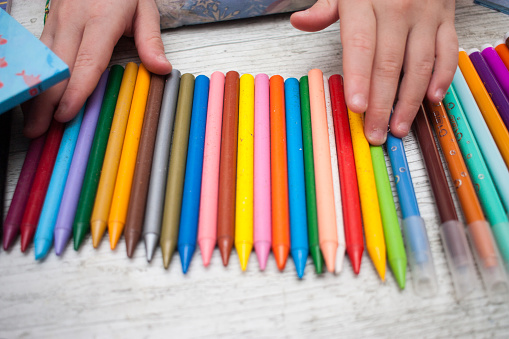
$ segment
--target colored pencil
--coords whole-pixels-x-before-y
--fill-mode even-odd
[[[178,240],[178,250],[180,255],[183,273],[187,273],[190,264],[196,247],[201,185],[203,161],[204,144],[206,124],[209,89],[209,78],[203,75],[199,75],[195,81],[194,94],[192,106],[191,121],[189,135],[189,142],[187,152],[187,161],[185,169],[184,188],[182,202]]]
[[[180,71],[173,69],[166,79],[159,121],[151,170],[143,229],[143,235],[145,246],[147,261],[151,261],[160,239],[161,226],[163,214],[164,199],[166,188],[166,184],[170,153],[170,147],[173,129],[175,114],[180,83]]]
[[[44,135],[32,140],[27,151],[25,158],[18,180],[4,224],[3,229],[3,246],[4,250],[8,250],[12,246],[20,231],[20,227],[22,219],[27,203],[32,185],[36,174],[36,170],[43,150],[46,137],[46,133]]]
[[[359,274],[364,246],[364,240],[362,228],[362,221],[359,195],[352,142],[348,120],[348,114],[344,97],[343,80],[341,76],[336,74],[329,77],[329,83],[331,95],[336,142],[338,156],[339,170],[341,185],[342,207],[343,211],[346,248],[349,257],[355,274]]]
[[[304,160],[307,218],[308,229],[309,249],[315,268],[317,274],[321,274],[323,270],[323,259],[319,243],[318,221],[316,201],[315,175],[314,166],[313,143],[311,121],[311,115],[309,97],[309,87],[308,76],[303,76],[300,80],[300,94],[301,104],[302,126],[303,138]]]
[[[254,127],[254,187],[253,196],[254,200],[253,211],[254,237],[254,246],[261,271],[265,269],[270,251],[272,242],[271,201],[270,150],[270,114],[269,91],[269,77],[265,74],[258,74],[255,78],[255,104]]]
[[[459,198],[460,204],[464,213],[470,238],[479,270],[480,270],[488,295],[492,299],[497,299],[505,292],[509,291],[506,273],[498,254],[489,226],[485,219],[473,185],[453,134],[454,134],[442,103],[434,104],[427,102],[428,110],[428,115],[431,121],[440,144]]]
[[[98,247],[106,229],[113,196],[114,187],[116,180],[127,125],[138,72],[138,66],[134,63],[128,63],[125,68],[123,78],[119,92],[109,136],[99,181],[90,220],[92,240],[94,248]]]
[[[285,266],[290,249],[289,209],[288,192],[288,178],[287,161],[285,113],[284,80],[280,75],[275,75],[270,78],[270,122],[271,144],[271,167],[272,221],[272,250],[279,270],[283,270]]]
[[[99,118],[93,140],[83,183],[73,224],[73,233],[74,249],[78,250],[82,243],[85,237],[90,232],[90,221],[95,198],[98,186],[100,175],[111,127],[116,104],[124,72],[124,68],[119,65],[113,65],[110,69],[108,80],[100,113]]]
[[[0,116],[0,237],[2,236],[2,232],[4,228],[4,204],[5,190],[7,175],[7,169],[9,154],[10,139],[11,133],[12,111],[9,111]]]
[[[338,242],[332,173],[326,111],[323,80],[323,74],[319,69],[314,69],[308,72],[310,102],[311,112],[313,144],[314,166],[316,173],[315,177],[318,220],[320,246],[325,262],[327,268],[329,272],[335,272],[335,264]]]
[[[38,223],[34,239],[34,245],[35,259],[38,260],[44,259],[48,253],[53,242],[54,234],[54,230],[60,205],[69,171],[81,124],[82,123],[85,106],[83,106],[77,116],[67,124],[64,131],[55,163]]]
[[[367,250],[376,269],[381,279],[385,281],[386,261],[386,249],[382,223],[372,162],[370,154],[369,145],[365,137],[363,128],[364,122],[362,114],[354,113],[348,109],[348,115],[355,161],[361,205],[366,243]]]
[[[58,152],[64,129],[64,124],[53,120],[47,133],[44,143],[44,147],[37,167],[36,172],[23,215],[20,228],[21,238],[21,251],[25,252],[28,247],[31,243],[35,234],[41,211],[53,170],[54,165]]]
[[[304,163],[301,118],[299,84],[298,80],[294,78],[290,78],[285,81],[285,101],[287,146],[288,158],[288,185],[289,205],[291,253],[294,261],[297,273],[299,278],[303,277],[309,252],[307,229],[307,220],[305,192]]]
[[[329,85],[326,77],[324,75],[324,90],[326,106],[327,119],[329,142],[331,162],[333,185],[334,200],[335,208],[336,222],[338,242],[338,248],[336,254],[335,273],[340,273],[342,269],[346,248],[344,225],[342,207],[341,187],[339,174],[338,161],[338,157],[332,110],[332,106]]]
[[[481,54],[488,65],[491,71],[500,87],[507,98],[509,97],[509,69],[505,65],[500,57],[492,46],[488,44],[486,44],[481,47]]]
[[[490,225],[503,261],[509,269],[509,221],[483,157],[480,151],[476,140],[473,135],[467,119],[453,87],[451,85],[444,99],[444,106],[446,107],[449,120],[453,129],[453,132],[459,145],[476,190],[477,195]]]
[[[150,85],[141,135],[139,143],[135,166],[131,191],[129,201],[124,234],[126,245],[127,256],[131,258],[141,236],[143,229],[143,221],[145,212],[149,182],[153,157],[154,147],[160,112],[161,105],[165,82],[165,77],[160,75],[151,74]]]
[[[60,206],[58,213],[54,230],[55,252],[58,256],[62,254],[72,234],[72,226],[75,215],[80,193],[89,156],[94,133],[95,131],[104,94],[109,72],[107,69],[102,75],[96,87],[87,101],[86,107],[72,159]]]
[[[505,44],[503,40],[498,40],[500,41],[495,42],[495,46],[494,48],[506,67],[507,68],[509,69],[509,47]]]
[[[218,199],[217,240],[224,267],[227,266],[234,241],[235,213],[235,190],[237,159],[237,142],[238,120],[239,92],[239,75],[236,71],[231,71],[226,74],[225,84],[221,146],[220,159],[219,186]]]
[[[216,244],[217,236],[217,217],[218,195],[221,130],[223,107],[225,75],[220,72],[215,72],[211,75],[207,114],[203,160],[200,206],[198,225],[198,243],[201,253],[204,266],[208,266],[210,262]]]
[[[182,199],[189,135],[194,87],[195,77],[190,74],[184,74],[181,78],[174,125],[174,129],[171,147],[168,173],[165,193],[160,243],[163,259],[164,268],[168,268],[169,264],[177,246],[178,239],[179,225],[182,203]]]

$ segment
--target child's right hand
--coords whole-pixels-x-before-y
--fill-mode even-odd
[[[173,68],[166,58],[160,32],[159,13],[154,0],[111,0],[107,1],[87,0],[52,0],[47,21],[40,39],[69,66],[71,73],[70,79],[56,85],[24,105],[25,123],[24,132],[27,137],[33,138],[45,133],[54,115],[57,121],[66,122],[72,119],[79,111],[96,86],[101,75],[108,65],[115,45],[122,35],[133,36],[141,61],[149,71],[159,74],[167,74]]]

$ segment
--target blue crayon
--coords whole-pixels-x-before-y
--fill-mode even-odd
[[[299,278],[303,277],[309,251],[308,239],[305,183],[304,170],[303,143],[301,120],[300,102],[299,81],[294,78],[290,78],[285,81],[285,101],[288,171],[288,184],[291,248],[291,252]]]
[[[201,75],[196,78],[193,101],[190,131],[185,176],[183,196],[181,211],[178,241],[178,249],[181,259],[183,272],[186,274],[193,256],[195,250],[197,241],[198,221],[200,200],[202,169],[203,164],[204,146],[207,113],[209,86],[209,78],[205,76]]]
[[[403,232],[405,237],[407,254],[408,260],[412,274],[412,278],[414,289],[416,294],[424,296],[430,296],[436,294],[437,288],[437,283],[435,271],[428,238],[423,218],[421,217],[406,156],[404,145],[402,139],[395,137],[389,132],[387,136],[387,149],[390,160],[397,191],[403,219]]]
[[[75,148],[83,117],[85,104],[76,117],[67,124],[61,142],[44,202],[38,223],[34,241],[35,255],[35,259],[38,260],[45,258],[53,242],[54,230],[61,201]]]

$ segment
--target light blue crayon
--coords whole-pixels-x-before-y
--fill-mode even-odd
[[[301,120],[299,82],[294,78],[290,78],[285,81],[285,101],[288,171],[288,176],[290,231],[291,252],[299,278],[303,277],[309,251],[307,227],[307,218],[304,167],[303,142]]]
[[[38,260],[45,258],[50,249],[53,242],[54,230],[61,201],[66,182],[79,133],[83,117],[85,106],[84,104],[77,116],[66,125],[61,142],[44,202],[38,223],[34,241],[35,255],[35,259]]]

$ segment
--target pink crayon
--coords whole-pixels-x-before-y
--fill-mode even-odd
[[[269,90],[269,77],[265,74],[258,74],[255,78],[255,98],[254,143],[254,208],[254,246],[261,270],[265,269],[271,246],[272,239],[271,230],[271,202],[270,149],[270,121]]]
[[[201,252],[204,266],[208,266],[217,241],[217,214],[220,153],[224,86],[225,78],[224,74],[220,72],[214,72],[211,76],[210,83],[208,107],[205,136],[204,156],[203,161],[202,180],[198,228],[198,242]]]

